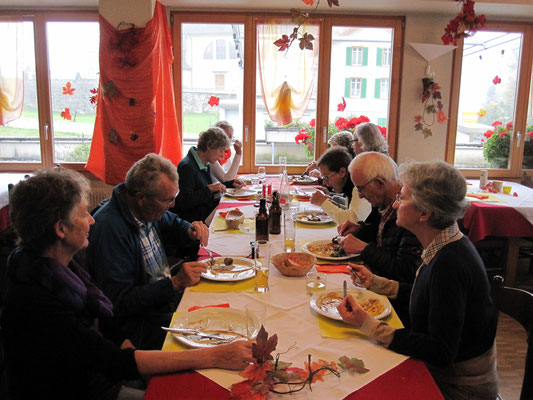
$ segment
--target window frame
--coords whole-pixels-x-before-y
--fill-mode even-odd
[[[351,62],[351,66],[363,66],[364,47],[360,46],[352,46]],[[355,58],[360,58],[360,62],[354,62]],[[354,58],[354,54],[358,56]]]
[[[33,21],[35,62],[37,94],[41,162],[28,163],[20,162],[0,162],[0,172],[32,172],[36,170],[50,168],[58,164],[54,159],[53,115],[52,114],[50,84],[48,49],[46,31],[46,23],[51,22],[99,22],[99,15],[97,10],[88,10],[84,11],[35,11],[31,12],[13,11],[0,11],[0,20],[14,16],[21,17],[23,21]],[[62,163],[62,166],[76,170],[92,177],[92,174],[85,170],[85,163]]]

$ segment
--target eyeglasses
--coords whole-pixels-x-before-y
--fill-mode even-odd
[[[321,178],[323,180],[329,180],[331,176],[332,175],[336,173],[339,173],[335,171],[333,172],[332,172],[328,175],[322,175]]]
[[[351,144],[353,144],[359,141],[359,139],[355,138],[351,140],[348,142]]]
[[[355,186],[360,194],[361,193],[365,190],[367,186],[375,180],[377,179],[377,177],[372,179],[365,184],[361,186],[359,186],[355,185]]]

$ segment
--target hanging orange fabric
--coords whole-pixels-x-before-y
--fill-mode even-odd
[[[172,50],[171,35],[167,20],[165,7],[157,1],[152,20],[143,28],[136,28],[118,31],[100,15],[100,83],[96,118],[90,154],[85,168],[108,184],[117,184],[124,181],[128,169],[138,160],[148,153],[153,152],[167,158],[176,165],[180,162],[182,152],[181,137],[178,130],[173,89],[172,68]]]

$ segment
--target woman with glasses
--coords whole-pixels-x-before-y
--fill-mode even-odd
[[[396,352],[417,358],[425,362],[446,399],[496,399],[498,391],[496,363],[494,343],[497,321],[497,315],[490,296],[490,287],[482,260],[471,242],[460,231],[457,222],[465,213],[469,203],[465,200],[466,181],[459,171],[444,162],[421,162],[402,165],[399,178],[403,186],[394,204],[397,214],[396,224],[414,233],[423,246],[422,263],[418,269],[414,283],[401,283],[375,275],[362,265],[349,264],[352,270],[365,287],[409,306],[410,329],[396,329],[370,316],[348,295],[337,309],[346,323],[361,327],[361,331],[372,339]]]
[[[388,145],[380,130],[375,124],[369,122],[358,124],[351,140],[351,144],[353,147],[353,152],[357,155],[363,152],[374,151],[386,154],[388,154]]]
[[[352,148],[353,138],[352,134],[347,131],[340,131],[332,136],[328,141],[328,148],[339,147],[344,148],[350,155],[353,159],[355,156],[354,149]],[[306,171],[309,176],[316,177],[321,177],[320,171],[318,167],[318,161],[314,161],[307,165]]]
[[[335,223],[342,224],[347,221],[355,222],[360,220],[364,220],[371,212],[371,205],[364,199],[360,198],[348,171],[348,167],[353,157],[348,153],[344,147],[334,146],[321,156],[317,163],[324,185],[332,188],[333,192],[328,195],[321,190],[317,190],[311,197],[311,203],[321,207]],[[333,194],[342,194],[346,200],[344,207],[334,202],[331,196]]]

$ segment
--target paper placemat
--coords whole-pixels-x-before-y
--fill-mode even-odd
[[[254,292],[254,287],[255,285],[254,278],[252,278],[240,281],[232,282],[211,281],[202,278],[198,284],[189,288],[191,291],[196,292],[224,293],[229,292]]]
[[[336,320],[317,314],[317,319],[321,334],[324,337],[341,339],[350,338],[356,336],[367,336],[360,332],[359,328],[349,325],[341,321]],[[382,320],[397,329],[405,328],[404,327],[393,307],[391,313],[387,318]]]
[[[466,193],[466,198],[471,201],[490,202],[501,202],[506,203],[506,201],[502,199],[491,193]],[[482,197],[487,196],[489,196],[486,198],[479,198],[471,196],[469,195],[476,195],[474,196],[481,195]]]
[[[236,234],[234,233],[245,234],[239,228],[227,230],[223,230],[227,228],[225,218],[219,215],[212,222],[210,227],[212,232],[219,233],[223,233]],[[255,228],[255,220],[246,217],[241,225],[245,226],[252,230],[256,229]]]
[[[171,332],[167,332],[164,343],[162,347],[163,352],[164,351],[181,351],[186,350],[189,348],[175,338]],[[175,312],[172,317],[171,321],[170,326],[173,326],[175,319],[184,313],[176,312]]]

